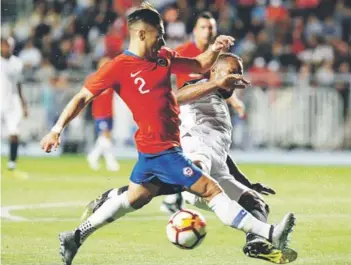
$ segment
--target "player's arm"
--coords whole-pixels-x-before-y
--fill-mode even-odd
[[[89,103],[97,95],[94,95],[91,91],[84,87],[71,99],[71,100],[66,106],[64,109],[55,125],[53,130],[55,131],[55,128],[58,133],[61,133],[63,129],[67,126],[69,122],[73,120]]]
[[[174,57],[172,63],[172,72],[175,73],[183,73],[181,72],[190,73],[206,73],[212,66],[215,62],[220,52],[227,49],[234,44],[234,38],[230,36],[222,35],[217,37],[215,41],[207,51],[201,54],[194,58],[180,57]]]
[[[226,100],[229,105],[237,112],[240,118],[243,118],[245,115],[245,105],[237,96],[234,91],[231,97]]]
[[[190,84],[186,85],[174,93],[179,104],[185,104],[198,99],[207,95],[215,91],[219,88],[229,91],[233,91],[236,88],[245,88],[245,85],[249,84],[249,81],[245,79],[242,75],[236,74],[231,74],[215,81],[199,82],[194,84]],[[243,81],[241,85],[235,84],[239,81]]]
[[[17,83],[17,89],[18,93],[21,103],[23,111],[24,118],[25,117],[29,116],[28,115],[28,108],[27,101],[26,101],[22,92],[22,83],[18,82],[20,83]]]
[[[176,91],[175,93],[178,104],[185,104],[198,99],[207,95],[213,92],[217,89],[217,82],[212,81],[208,81],[208,82],[192,84],[188,84],[188,83],[184,86]]]
[[[40,144],[42,149],[46,152],[51,152],[52,148],[56,149],[59,144],[60,135],[63,130],[68,124],[74,118],[84,109],[93,98],[97,96],[104,91],[117,84],[116,69],[116,64],[113,62],[108,62],[95,73],[88,77],[85,83],[83,88],[75,95],[67,105],[61,114],[57,122],[50,132],[43,138]]]

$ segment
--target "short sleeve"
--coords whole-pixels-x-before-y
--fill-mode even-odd
[[[119,61],[115,59],[115,60],[108,62],[102,66],[99,70],[89,76],[88,77],[85,81],[84,86],[91,92],[95,95],[97,95],[106,90],[118,84],[118,73],[120,73],[119,67],[120,63],[118,63]]]

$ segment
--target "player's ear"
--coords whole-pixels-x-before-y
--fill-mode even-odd
[[[144,41],[146,37],[146,31],[142,29],[137,32],[138,36],[141,41]]]

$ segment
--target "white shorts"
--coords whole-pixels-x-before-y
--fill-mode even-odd
[[[227,152],[222,150],[225,150],[225,145],[222,146],[214,141],[198,136],[186,136],[181,138],[181,145],[185,155],[194,162],[200,162],[204,168],[202,170],[216,180],[223,189],[228,196],[233,200],[238,201],[242,194],[250,189],[239,182],[230,174],[229,169],[226,163],[227,156]]]
[[[1,121],[5,127],[8,136],[9,135],[19,135],[19,128],[23,115],[23,111],[19,96],[13,96],[5,103],[10,103],[5,106],[1,106]]]

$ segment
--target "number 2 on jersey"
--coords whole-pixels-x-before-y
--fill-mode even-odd
[[[140,77],[138,77],[134,79],[134,84],[139,85],[139,88],[138,89],[141,94],[145,94],[150,92],[150,90],[148,89],[144,90],[144,87],[146,83],[144,79]]]

